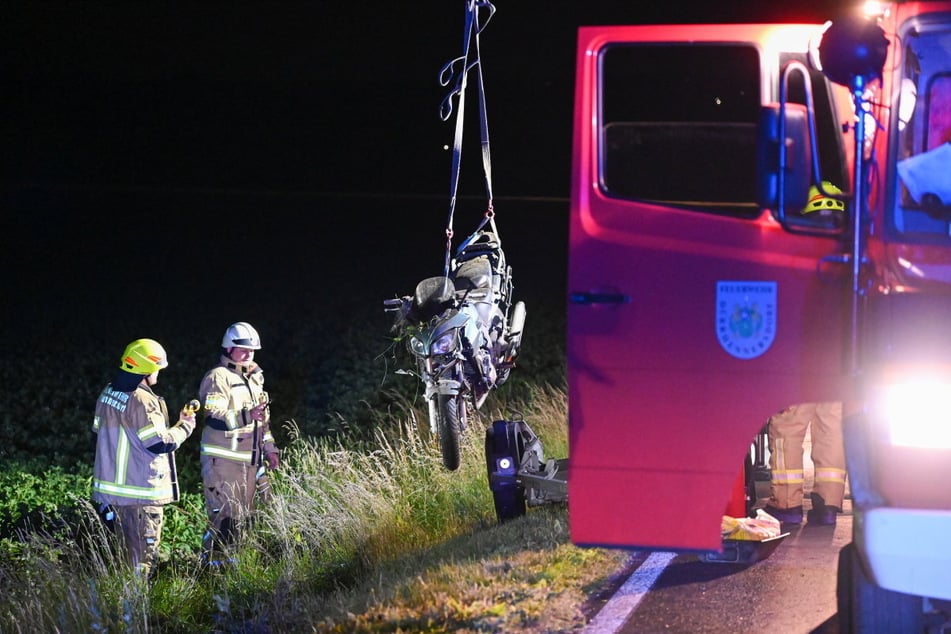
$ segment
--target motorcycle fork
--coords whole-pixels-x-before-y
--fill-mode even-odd
[[[458,360],[454,361],[451,365],[442,367],[438,373],[431,357],[426,357],[422,362],[425,385],[425,396],[428,406],[430,430],[433,435],[438,435],[437,418],[437,396],[441,394],[457,396],[461,395],[463,384],[458,380],[442,376],[446,371],[455,366]]]

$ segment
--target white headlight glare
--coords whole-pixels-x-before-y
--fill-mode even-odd
[[[887,425],[891,444],[898,446],[932,448],[951,448],[951,383],[928,379],[890,385],[886,387],[881,404],[883,418]]]
[[[442,335],[432,343],[431,350],[432,354],[439,355],[443,355],[452,351],[455,347],[455,330],[450,330],[450,331]]]

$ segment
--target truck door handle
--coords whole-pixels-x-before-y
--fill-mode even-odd
[[[819,268],[824,264],[849,264],[851,261],[851,254],[847,253],[842,253],[840,254],[834,254],[823,256],[819,261]]]
[[[819,279],[828,282],[843,278],[844,271],[843,266],[851,264],[852,259],[850,254],[846,253],[840,254],[833,254],[825,256],[819,259],[816,266],[816,272]]]
[[[585,305],[606,304],[626,304],[631,302],[631,298],[628,294],[605,292],[572,292],[569,296],[569,301],[573,304]]]

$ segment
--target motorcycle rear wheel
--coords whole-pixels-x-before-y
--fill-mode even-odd
[[[496,388],[505,383],[511,371],[515,364],[515,360],[518,355],[521,343],[526,312],[524,302],[519,301],[514,306],[510,320],[507,326],[505,347],[502,351],[497,368]]]
[[[523,332],[526,314],[526,310],[524,302],[520,301],[515,304],[509,325],[508,340],[507,361],[512,362],[517,356],[520,348]]]
[[[438,418],[436,426],[438,430],[440,447],[443,464],[450,471],[456,470],[460,465],[460,451],[459,447],[460,441],[461,424],[460,408],[464,407],[464,400],[458,395],[449,395],[439,394],[437,398],[436,414]]]

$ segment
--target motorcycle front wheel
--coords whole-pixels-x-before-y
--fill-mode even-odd
[[[460,448],[461,419],[460,410],[465,406],[461,395],[450,395],[438,394],[437,399],[436,416],[440,447],[443,464],[450,471],[456,470],[460,465]]]

